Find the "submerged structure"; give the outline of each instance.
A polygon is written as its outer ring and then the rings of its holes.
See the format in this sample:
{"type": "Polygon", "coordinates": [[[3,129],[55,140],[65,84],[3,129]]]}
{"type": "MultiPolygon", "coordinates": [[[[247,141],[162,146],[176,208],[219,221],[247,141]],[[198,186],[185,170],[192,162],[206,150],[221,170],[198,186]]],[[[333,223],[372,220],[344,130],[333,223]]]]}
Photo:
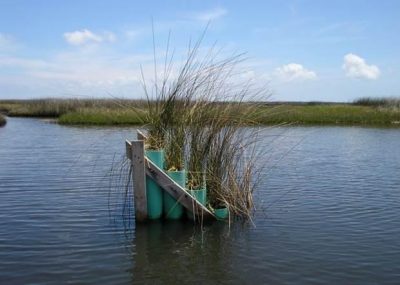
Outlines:
{"type": "Polygon", "coordinates": [[[131,163],[133,169],[132,174],[134,197],[135,216],[137,222],[142,222],[154,219],[159,219],[164,217],[168,219],[179,219],[185,217],[184,213],[186,210],[186,217],[195,221],[202,221],[208,219],[223,219],[228,217],[228,211],[224,211],[221,216],[221,211],[216,211],[217,215],[206,207],[206,190],[197,192],[202,190],[190,190],[186,189],[186,177],[184,172],[183,175],[173,175],[169,174],[163,169],[164,153],[160,152],[156,153],[145,150],[145,144],[146,136],[138,130],[138,139],[134,141],[126,141],[126,154],[131,163]]]}

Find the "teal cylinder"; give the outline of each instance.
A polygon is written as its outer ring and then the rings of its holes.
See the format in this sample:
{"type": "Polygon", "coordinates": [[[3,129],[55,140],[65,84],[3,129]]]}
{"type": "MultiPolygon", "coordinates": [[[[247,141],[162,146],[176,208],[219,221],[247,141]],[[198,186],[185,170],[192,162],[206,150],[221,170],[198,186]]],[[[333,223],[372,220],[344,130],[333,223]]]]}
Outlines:
{"type": "Polygon", "coordinates": [[[228,208],[226,207],[222,208],[219,208],[214,210],[214,214],[218,220],[224,220],[224,219],[228,218],[229,214],[228,208]]]}
{"type": "Polygon", "coordinates": [[[145,154],[147,157],[149,159],[160,168],[163,169],[164,169],[165,159],[165,151],[162,149],[158,150],[147,150],[146,149],[145,154]]]}
{"type": "Polygon", "coordinates": [[[192,196],[203,205],[206,205],[207,194],[207,190],[204,186],[204,188],[193,190],[191,190],[189,191],[192,196]]]}
{"type": "MultiPolygon", "coordinates": [[[[164,214],[167,219],[180,219],[182,216],[184,211],[182,205],[173,197],[168,193],[165,190],[163,193],[163,198],[164,214]]],[[[173,180],[179,185],[184,188],[186,184],[186,174],[185,170],[181,170],[183,171],[167,171],[168,176],[173,180]]]]}
{"type": "MultiPolygon", "coordinates": [[[[207,190],[205,186],[204,188],[193,190],[189,190],[189,193],[198,201],[203,205],[205,206],[206,205],[207,197],[207,190]]],[[[187,214],[188,218],[193,220],[194,218],[193,213],[189,211],[187,211],[187,214]]]]}
{"type": "MultiPolygon", "coordinates": [[[[161,188],[152,178],[146,177],[146,185],[147,205],[148,219],[157,219],[161,218],[163,210],[163,192],[161,188]]],[[[145,150],[145,154],[149,160],[150,160],[157,166],[162,169],[163,169],[165,159],[165,155],[164,150],[145,150]]]]}

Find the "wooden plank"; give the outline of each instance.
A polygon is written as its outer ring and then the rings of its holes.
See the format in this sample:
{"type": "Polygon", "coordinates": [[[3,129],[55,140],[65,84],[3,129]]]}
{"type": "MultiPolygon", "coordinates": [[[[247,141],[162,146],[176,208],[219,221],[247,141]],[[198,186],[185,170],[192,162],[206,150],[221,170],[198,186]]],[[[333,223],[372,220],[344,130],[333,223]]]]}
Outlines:
{"type": "Polygon", "coordinates": [[[132,145],[130,141],[126,140],[125,142],[126,150],[126,154],[127,158],[131,160],[132,158],[132,145]]]}
{"type": "Polygon", "coordinates": [[[145,157],[146,167],[146,174],[159,184],[162,188],[172,196],[184,206],[184,207],[195,215],[196,219],[206,219],[214,217],[215,218],[214,214],[208,210],[205,206],[200,203],[192,196],[184,188],[179,185],[173,180],[162,170],[158,167],[151,161],[145,157]]]}
{"type": "Polygon", "coordinates": [[[134,200],[136,221],[141,222],[147,220],[147,207],[146,184],[146,179],[144,153],[144,141],[131,141],[131,151],[132,155],[131,157],[133,169],[132,173],[134,186],[134,200]]]}
{"type": "Polygon", "coordinates": [[[147,137],[144,133],[139,130],[137,130],[137,139],[139,140],[143,140],[144,142],[147,138],[147,137]]]}

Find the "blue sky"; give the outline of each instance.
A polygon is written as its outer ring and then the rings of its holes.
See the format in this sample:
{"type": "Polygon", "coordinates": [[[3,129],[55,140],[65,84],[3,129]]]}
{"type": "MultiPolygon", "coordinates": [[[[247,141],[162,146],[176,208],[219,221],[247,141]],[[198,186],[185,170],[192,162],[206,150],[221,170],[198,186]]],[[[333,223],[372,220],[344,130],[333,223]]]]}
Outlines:
{"type": "Polygon", "coordinates": [[[240,66],[243,77],[261,85],[267,83],[272,93],[271,100],[311,101],[350,101],[361,96],[400,96],[400,6],[400,1],[392,0],[370,1],[366,0],[330,1],[157,1],[46,0],[0,0],[0,98],[77,97],[104,97],[111,96],[137,98],[142,96],[140,85],[140,65],[151,74],[153,63],[152,18],[154,22],[157,56],[161,58],[165,50],[168,33],[171,32],[171,45],[176,51],[178,61],[189,41],[199,37],[210,20],[210,25],[202,45],[205,49],[215,43],[228,55],[234,52],[246,52],[247,61],[240,66]]]}

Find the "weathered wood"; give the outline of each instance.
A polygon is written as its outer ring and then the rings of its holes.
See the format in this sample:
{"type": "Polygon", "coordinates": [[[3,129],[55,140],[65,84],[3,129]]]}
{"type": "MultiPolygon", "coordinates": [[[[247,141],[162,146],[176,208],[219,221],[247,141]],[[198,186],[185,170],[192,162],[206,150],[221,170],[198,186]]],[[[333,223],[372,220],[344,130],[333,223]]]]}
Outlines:
{"type": "Polygon", "coordinates": [[[144,149],[144,143],[141,139],[141,141],[131,141],[131,157],[133,169],[132,174],[134,186],[134,200],[136,221],[141,222],[147,220],[147,207],[146,184],[145,162],[144,149]]]}
{"type": "Polygon", "coordinates": [[[126,154],[127,158],[131,160],[132,156],[132,145],[130,141],[126,140],[125,142],[126,150],[126,154]]]}
{"type": "Polygon", "coordinates": [[[214,214],[211,212],[203,205],[199,202],[188,192],[182,187],[173,180],[162,170],[158,167],[150,160],[145,157],[145,161],[146,167],[145,166],[146,174],[159,184],[162,188],[178,201],[181,205],[194,214],[196,218],[205,219],[213,217],[215,218],[214,214]]]}
{"type": "Polygon", "coordinates": [[[139,130],[137,130],[137,139],[139,140],[143,140],[144,142],[147,138],[147,137],[144,133],[139,130]]]}

